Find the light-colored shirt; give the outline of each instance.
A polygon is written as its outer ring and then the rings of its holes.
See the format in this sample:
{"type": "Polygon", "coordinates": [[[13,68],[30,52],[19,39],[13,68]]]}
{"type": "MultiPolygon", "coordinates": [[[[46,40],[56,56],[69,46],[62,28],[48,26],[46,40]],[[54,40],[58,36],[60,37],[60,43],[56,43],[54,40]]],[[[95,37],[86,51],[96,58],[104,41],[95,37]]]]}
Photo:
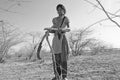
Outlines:
{"type": "MultiPolygon", "coordinates": [[[[62,34],[60,40],[58,37],[57,33],[54,33],[54,36],[52,42],[52,47],[54,51],[54,54],[57,54],[62,53],[62,36],[65,34],[62,34]]],[[[65,16],[63,23],[63,25],[62,22],[63,18],[57,17],[53,18],[52,23],[53,21],[53,25],[52,28],[60,28],[60,25],[62,29],[63,28],[66,28],[67,24],[69,24],[69,19],[65,16]],[[62,24],[62,27],[61,25],[62,24]]]]}

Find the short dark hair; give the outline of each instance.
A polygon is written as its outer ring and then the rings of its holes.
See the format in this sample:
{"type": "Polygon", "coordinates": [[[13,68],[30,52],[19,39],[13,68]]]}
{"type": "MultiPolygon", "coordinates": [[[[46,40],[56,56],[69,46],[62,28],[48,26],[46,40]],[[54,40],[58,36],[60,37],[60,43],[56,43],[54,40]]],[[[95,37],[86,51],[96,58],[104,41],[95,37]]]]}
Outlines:
{"type": "Polygon", "coordinates": [[[57,11],[59,7],[63,9],[65,14],[66,12],[66,10],[64,6],[62,5],[64,4],[58,4],[56,8],[57,11]]]}

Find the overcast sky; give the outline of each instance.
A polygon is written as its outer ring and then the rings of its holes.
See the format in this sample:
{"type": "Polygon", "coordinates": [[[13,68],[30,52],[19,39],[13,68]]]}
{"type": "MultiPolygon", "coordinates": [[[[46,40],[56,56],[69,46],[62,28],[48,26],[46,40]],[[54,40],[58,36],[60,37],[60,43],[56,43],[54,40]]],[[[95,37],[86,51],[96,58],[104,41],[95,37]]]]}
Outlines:
{"type": "MultiPolygon", "coordinates": [[[[18,13],[11,13],[0,10],[0,19],[7,20],[9,23],[18,27],[23,31],[26,32],[38,31],[42,31],[45,32],[42,30],[46,27],[51,27],[52,25],[52,18],[57,16],[56,7],[57,4],[61,3],[65,5],[67,12],[66,17],[67,15],[70,20],[70,26],[72,30],[77,29],[84,28],[94,23],[95,22],[100,20],[106,18],[106,16],[103,11],[100,10],[96,8],[90,4],[83,0],[16,0],[17,1],[31,1],[29,2],[21,2],[21,3],[16,5],[15,0],[5,0],[0,0],[0,8],[7,9],[9,6],[9,10],[18,13]]],[[[120,28],[119,28],[109,21],[105,21],[107,22],[103,22],[100,24],[94,25],[94,26],[90,28],[95,30],[94,34],[95,36],[95,37],[100,39],[115,46],[116,47],[120,47],[120,28]]],[[[120,7],[120,0],[100,0],[106,10],[112,13],[116,12],[120,7]]],[[[90,1],[98,5],[95,0],[88,0],[90,1]]],[[[119,23],[120,24],[120,18],[116,19],[119,23]]],[[[116,14],[120,14],[120,11],[119,13],[116,14]]]]}

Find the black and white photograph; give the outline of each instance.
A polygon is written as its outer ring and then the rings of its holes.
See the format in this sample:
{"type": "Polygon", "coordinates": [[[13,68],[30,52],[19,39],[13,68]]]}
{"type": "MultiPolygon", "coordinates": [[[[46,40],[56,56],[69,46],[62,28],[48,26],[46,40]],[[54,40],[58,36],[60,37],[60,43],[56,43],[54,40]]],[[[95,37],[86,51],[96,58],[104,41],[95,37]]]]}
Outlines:
{"type": "Polygon", "coordinates": [[[120,22],[120,0],[0,0],[0,80],[120,80],[120,22]]]}

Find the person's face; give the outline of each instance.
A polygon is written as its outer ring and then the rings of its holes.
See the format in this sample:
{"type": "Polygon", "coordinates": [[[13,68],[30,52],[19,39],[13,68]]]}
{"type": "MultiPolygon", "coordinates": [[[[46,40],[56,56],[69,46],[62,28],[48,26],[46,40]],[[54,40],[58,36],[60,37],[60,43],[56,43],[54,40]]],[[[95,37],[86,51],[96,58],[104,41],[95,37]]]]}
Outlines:
{"type": "Polygon", "coordinates": [[[64,11],[60,6],[57,11],[59,15],[64,15],[66,13],[64,11]]]}

